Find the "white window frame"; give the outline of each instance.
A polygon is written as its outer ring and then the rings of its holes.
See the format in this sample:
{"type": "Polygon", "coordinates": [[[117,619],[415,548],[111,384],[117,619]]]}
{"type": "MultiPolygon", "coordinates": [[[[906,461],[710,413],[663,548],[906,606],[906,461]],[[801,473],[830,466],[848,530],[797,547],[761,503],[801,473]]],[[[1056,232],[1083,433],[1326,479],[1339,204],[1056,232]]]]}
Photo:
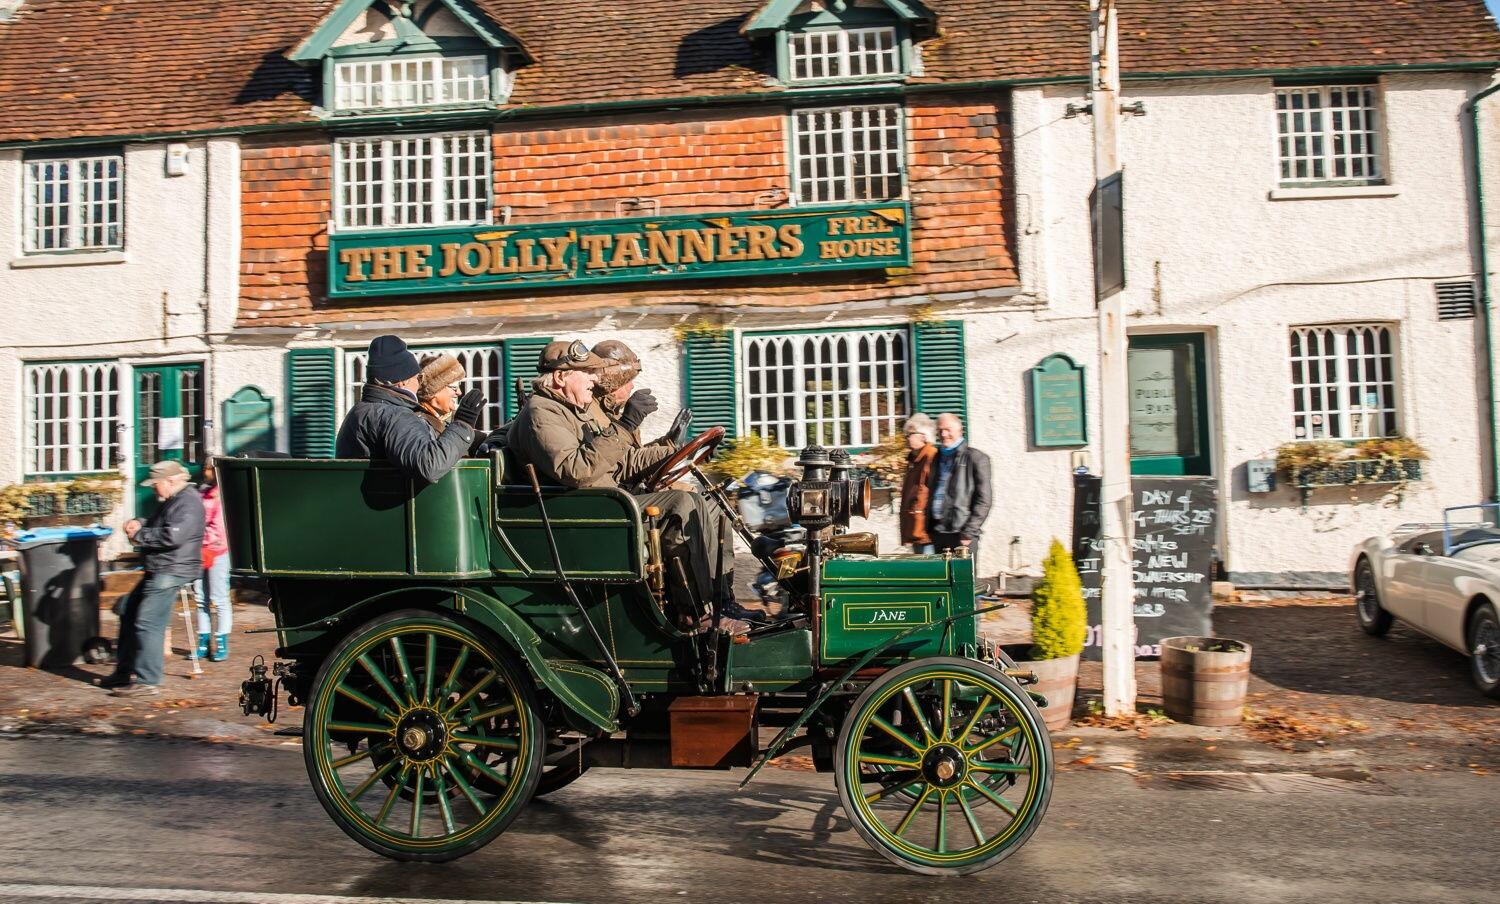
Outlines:
{"type": "Polygon", "coordinates": [[[22,364],[23,450],[23,473],[29,477],[118,471],[117,461],[122,454],[121,432],[128,425],[126,368],[117,361],[41,361],[22,364]],[[57,381],[66,376],[66,389],[56,390],[57,381]],[[42,436],[48,425],[54,429],[50,437],[42,436]],[[47,384],[53,388],[49,393],[39,392],[47,384]]]}
{"type": "MultiPolygon", "coordinates": [[[[504,423],[506,391],[504,345],[498,342],[494,344],[463,344],[447,346],[415,346],[410,349],[420,360],[429,355],[446,353],[455,357],[464,368],[467,377],[458,384],[461,392],[477,388],[485,397],[486,404],[481,413],[478,428],[485,431],[493,430],[504,423]]],[[[364,386],[364,370],[368,356],[367,348],[342,349],[342,364],[340,370],[342,381],[340,419],[358,401],[364,386]]]]}
{"type": "Polygon", "coordinates": [[[1292,408],[1292,437],[1298,441],[1324,440],[1349,441],[1400,435],[1399,338],[1395,323],[1368,322],[1293,326],[1288,333],[1289,376],[1292,408]],[[1375,396],[1375,405],[1365,404],[1371,394],[1375,396]],[[1294,344],[1300,339],[1300,354],[1294,344]]]}
{"type": "Polygon", "coordinates": [[[331,108],[340,113],[491,103],[494,87],[489,59],[484,54],[455,56],[422,54],[338,59],[332,62],[331,108]],[[365,76],[362,81],[350,80],[355,75],[365,76]],[[417,70],[415,78],[410,77],[413,67],[417,70]]]}
{"type": "Polygon", "coordinates": [[[1328,82],[1308,85],[1276,85],[1273,94],[1276,174],[1279,186],[1289,188],[1303,187],[1383,185],[1389,183],[1383,92],[1380,84],[1328,82]],[[1347,104],[1348,92],[1357,92],[1361,102],[1357,107],[1347,104]],[[1332,107],[1330,98],[1337,91],[1345,103],[1332,107]],[[1299,176],[1296,168],[1305,163],[1306,173],[1299,176]],[[1299,154],[1295,143],[1298,139],[1305,142],[1299,154]],[[1298,98],[1302,100],[1302,108],[1292,109],[1298,98]],[[1309,107],[1310,98],[1314,98],[1318,106],[1309,107]],[[1359,121],[1358,129],[1351,125],[1353,118],[1359,121]],[[1322,168],[1322,175],[1315,174],[1318,167],[1322,168]]]}
{"type": "Polygon", "coordinates": [[[787,152],[791,173],[793,204],[857,203],[897,200],[905,197],[907,190],[906,132],[907,126],[905,107],[899,104],[868,104],[833,107],[809,107],[793,109],[788,115],[787,136],[787,152]],[[843,149],[836,152],[828,150],[815,154],[803,154],[799,148],[804,134],[823,137],[825,143],[831,145],[835,134],[843,149]],[[899,182],[899,190],[892,193],[861,192],[860,182],[892,178],[899,182]],[[892,152],[896,163],[895,174],[870,175],[868,163],[892,152]],[[869,115],[877,111],[889,114],[895,121],[872,129],[856,122],[860,114],[869,115]],[[838,116],[838,124],[828,123],[829,128],[808,130],[803,123],[803,117],[838,116]],[[868,135],[883,135],[881,149],[871,151],[868,135]],[[860,132],[865,134],[864,151],[853,151],[860,132]],[[894,150],[885,146],[884,140],[894,135],[894,150]],[[860,174],[858,165],[863,160],[866,172],[860,174]],[[842,195],[832,189],[842,183],[842,195]],[[825,161],[822,170],[818,169],[817,159],[825,161]]]}
{"type": "Polygon", "coordinates": [[[23,164],[23,250],[29,254],[41,254],[122,249],[124,242],[124,159],[122,153],[90,156],[26,159],[23,164]],[[52,226],[44,226],[42,219],[45,208],[54,211],[57,216],[52,226]],[[51,232],[61,243],[49,245],[43,239],[43,232],[51,232]],[[43,196],[48,185],[54,186],[54,197],[49,201],[43,196]],[[58,200],[56,190],[66,186],[66,197],[58,200]]]}
{"type": "Polygon", "coordinates": [[[335,228],[340,231],[371,231],[438,226],[489,224],[493,210],[490,132],[482,130],[455,131],[338,138],[334,143],[334,168],[333,191],[335,228]],[[430,171],[419,179],[397,179],[394,172],[398,166],[421,166],[425,162],[430,171]],[[432,149],[463,140],[478,141],[480,148],[464,152],[431,153],[432,149]],[[357,167],[379,167],[378,178],[350,180],[353,169],[357,167]],[[478,161],[478,168],[455,176],[449,173],[461,160],[478,161]],[[455,179],[467,182],[470,191],[457,201],[451,197],[455,179]],[[413,144],[430,141],[425,156],[411,153],[413,144]],[[454,216],[451,205],[476,211],[474,216],[454,216]],[[379,153],[362,158],[357,155],[364,149],[374,149],[379,153]],[[372,187],[379,187],[379,201],[372,200],[372,187]],[[354,194],[362,185],[366,192],[361,198],[354,194]],[[379,223],[369,222],[378,210],[379,223]],[[414,207],[419,211],[417,217],[410,214],[414,207]]]}
{"type": "Polygon", "coordinates": [[[788,449],[798,449],[814,441],[826,447],[866,448],[899,431],[913,409],[915,388],[912,334],[907,326],[874,326],[866,328],[820,332],[747,332],[740,335],[736,374],[742,432],[759,435],[788,449]],[[829,368],[839,385],[823,390],[808,391],[808,368],[829,368]],[[861,389],[857,371],[866,365],[885,378],[885,385],[861,389]],[[886,341],[884,357],[859,358],[862,347],[875,351],[877,340],[886,341]],[[832,344],[848,343],[848,359],[839,364],[832,344]],[[817,412],[819,399],[834,405],[836,413],[830,418],[817,412]],[[775,365],[767,363],[766,348],[774,345],[782,356],[775,365]],[[872,400],[884,399],[886,414],[873,409],[872,400]],[[785,400],[776,411],[768,407],[773,399],[785,400]],[[775,392],[767,384],[777,377],[775,392]]]}
{"type": "Polygon", "coordinates": [[[840,81],[899,79],[907,73],[901,33],[894,25],[847,28],[816,28],[788,33],[786,37],[786,81],[790,84],[821,83],[840,81]],[[890,60],[890,69],[874,72],[852,72],[856,65],[861,68],[884,59],[890,60]],[[890,37],[889,49],[872,49],[861,45],[868,40],[877,40],[884,36],[890,37]],[[818,75],[798,75],[799,63],[804,63],[809,73],[820,65],[825,73],[818,75]],[[821,46],[813,53],[813,45],[821,46]]]}

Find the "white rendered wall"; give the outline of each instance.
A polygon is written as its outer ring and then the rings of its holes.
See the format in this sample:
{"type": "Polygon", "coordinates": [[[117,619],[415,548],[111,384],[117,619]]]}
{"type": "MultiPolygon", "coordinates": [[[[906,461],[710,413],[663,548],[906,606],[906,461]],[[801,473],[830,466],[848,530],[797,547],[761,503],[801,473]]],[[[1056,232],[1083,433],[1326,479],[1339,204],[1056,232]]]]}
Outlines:
{"type": "MultiPolygon", "coordinates": [[[[42,257],[22,254],[22,152],[0,150],[0,301],[5,311],[5,328],[0,335],[0,484],[13,483],[23,477],[22,362],[53,360],[117,359],[130,363],[202,361],[213,393],[208,416],[216,419],[219,382],[210,334],[230,330],[236,313],[238,288],[239,158],[237,141],[223,139],[190,143],[187,173],[170,178],[165,173],[165,143],[127,145],[124,149],[124,252],[42,257]]],[[[126,367],[123,385],[125,473],[133,473],[132,379],[126,367]]],[[[128,506],[114,514],[116,524],[128,514],[128,506]]]]}
{"type": "MultiPolygon", "coordinates": [[[[1214,467],[1224,501],[1222,545],[1230,571],[1340,571],[1354,542],[1402,522],[1439,518],[1443,506],[1476,502],[1484,495],[1479,320],[1438,322],[1433,281],[1472,278],[1470,179],[1463,137],[1463,104],[1486,80],[1478,76],[1404,73],[1383,78],[1387,161],[1394,197],[1270,201],[1277,184],[1274,103],[1270,79],[1126,83],[1125,103],[1144,100],[1150,115],[1122,122],[1128,276],[1125,303],[1131,333],[1207,331],[1214,467]],[[1295,324],[1386,321],[1398,324],[1400,427],[1432,452],[1423,483],[1412,485],[1399,501],[1370,488],[1316,490],[1305,513],[1295,491],[1248,495],[1243,470],[1246,460],[1273,457],[1276,446],[1293,438],[1287,328],[1295,324]]],[[[1063,119],[1065,104],[1082,100],[1075,89],[1018,90],[1013,104],[1024,287],[1044,305],[1031,316],[970,326],[970,378],[990,367],[1003,376],[995,396],[975,396],[976,434],[1009,458],[1014,497],[991,517],[991,533],[1018,533],[1032,562],[1049,532],[1064,536],[1069,526],[1067,452],[1025,451],[1020,372],[1053,351],[1066,351],[1088,366],[1094,425],[1098,423],[1088,197],[1093,182],[1089,118],[1063,119]]]]}

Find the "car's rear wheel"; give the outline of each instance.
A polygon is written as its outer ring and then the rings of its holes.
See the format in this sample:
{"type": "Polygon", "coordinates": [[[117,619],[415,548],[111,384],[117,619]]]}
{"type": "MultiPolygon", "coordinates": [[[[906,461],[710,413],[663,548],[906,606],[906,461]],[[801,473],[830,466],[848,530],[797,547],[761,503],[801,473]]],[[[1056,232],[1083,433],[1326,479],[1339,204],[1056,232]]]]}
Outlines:
{"type": "Polygon", "coordinates": [[[1494,604],[1486,602],[1479,606],[1470,617],[1467,635],[1472,675],[1475,683],[1482,692],[1491,697],[1500,698],[1500,618],[1494,604]]]}
{"type": "Polygon", "coordinates": [[[1372,636],[1382,636],[1389,631],[1393,623],[1393,616],[1382,607],[1376,583],[1373,567],[1368,558],[1361,557],[1356,567],[1354,582],[1354,588],[1356,599],[1356,614],[1361,630],[1372,636]]]}

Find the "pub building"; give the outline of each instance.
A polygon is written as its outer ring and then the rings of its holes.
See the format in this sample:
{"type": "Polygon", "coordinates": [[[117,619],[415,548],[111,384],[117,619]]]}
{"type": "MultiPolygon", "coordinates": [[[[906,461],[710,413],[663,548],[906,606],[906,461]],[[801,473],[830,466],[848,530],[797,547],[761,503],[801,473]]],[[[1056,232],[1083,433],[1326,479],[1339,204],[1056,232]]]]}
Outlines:
{"type": "MultiPolygon", "coordinates": [[[[956,412],[994,463],[995,504],[985,528],[982,576],[1034,568],[1052,537],[1070,535],[1074,468],[1096,464],[1099,423],[1089,198],[1093,188],[1086,4],[1064,0],[638,0],[632,3],[494,0],[116,0],[108,5],[0,0],[0,288],[11,314],[0,349],[0,414],[16,431],[0,451],[0,484],[140,471],[161,456],[189,461],[261,448],[328,457],[339,421],[360,391],[368,339],[394,331],[418,350],[454,353],[489,401],[483,427],[514,414],[514,381],[534,376],[537,353],[552,338],[622,339],[636,350],[662,407],[648,431],[690,405],[696,428],[719,425],[794,449],[812,441],[861,451],[897,431],[912,412],[956,412]]],[[[1488,104],[1469,106],[1500,66],[1500,37],[1479,0],[1396,6],[1374,0],[1329,0],[1315,21],[1286,0],[1204,4],[1122,0],[1124,222],[1133,458],[1138,474],[1202,476],[1211,486],[1214,549],[1231,575],[1272,584],[1339,573],[1356,539],[1493,492],[1478,211],[1488,202],[1471,163],[1500,157],[1488,104]],[[1266,464],[1287,441],[1414,437],[1431,455],[1409,481],[1351,488],[1267,486],[1266,464]]],[[[876,517],[887,550],[896,544],[894,514],[876,517]]],[[[128,489],[113,522],[148,503],[128,489]]]]}

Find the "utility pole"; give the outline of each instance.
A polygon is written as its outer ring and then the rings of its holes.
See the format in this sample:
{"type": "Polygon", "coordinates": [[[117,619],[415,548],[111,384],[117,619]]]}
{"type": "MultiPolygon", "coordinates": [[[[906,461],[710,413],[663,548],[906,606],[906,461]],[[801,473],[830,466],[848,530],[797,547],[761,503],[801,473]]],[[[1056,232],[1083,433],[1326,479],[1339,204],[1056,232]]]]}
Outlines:
{"type": "Polygon", "coordinates": [[[1109,717],[1134,713],[1136,699],[1133,558],[1129,438],[1128,351],[1120,286],[1102,286],[1100,259],[1105,245],[1107,217],[1103,215],[1105,182],[1120,173],[1118,130],[1121,113],[1119,98],[1120,78],[1115,0],[1090,0],[1091,24],[1091,96],[1096,184],[1095,194],[1094,241],[1102,413],[1101,440],[1101,596],[1104,711],[1109,717]]]}

